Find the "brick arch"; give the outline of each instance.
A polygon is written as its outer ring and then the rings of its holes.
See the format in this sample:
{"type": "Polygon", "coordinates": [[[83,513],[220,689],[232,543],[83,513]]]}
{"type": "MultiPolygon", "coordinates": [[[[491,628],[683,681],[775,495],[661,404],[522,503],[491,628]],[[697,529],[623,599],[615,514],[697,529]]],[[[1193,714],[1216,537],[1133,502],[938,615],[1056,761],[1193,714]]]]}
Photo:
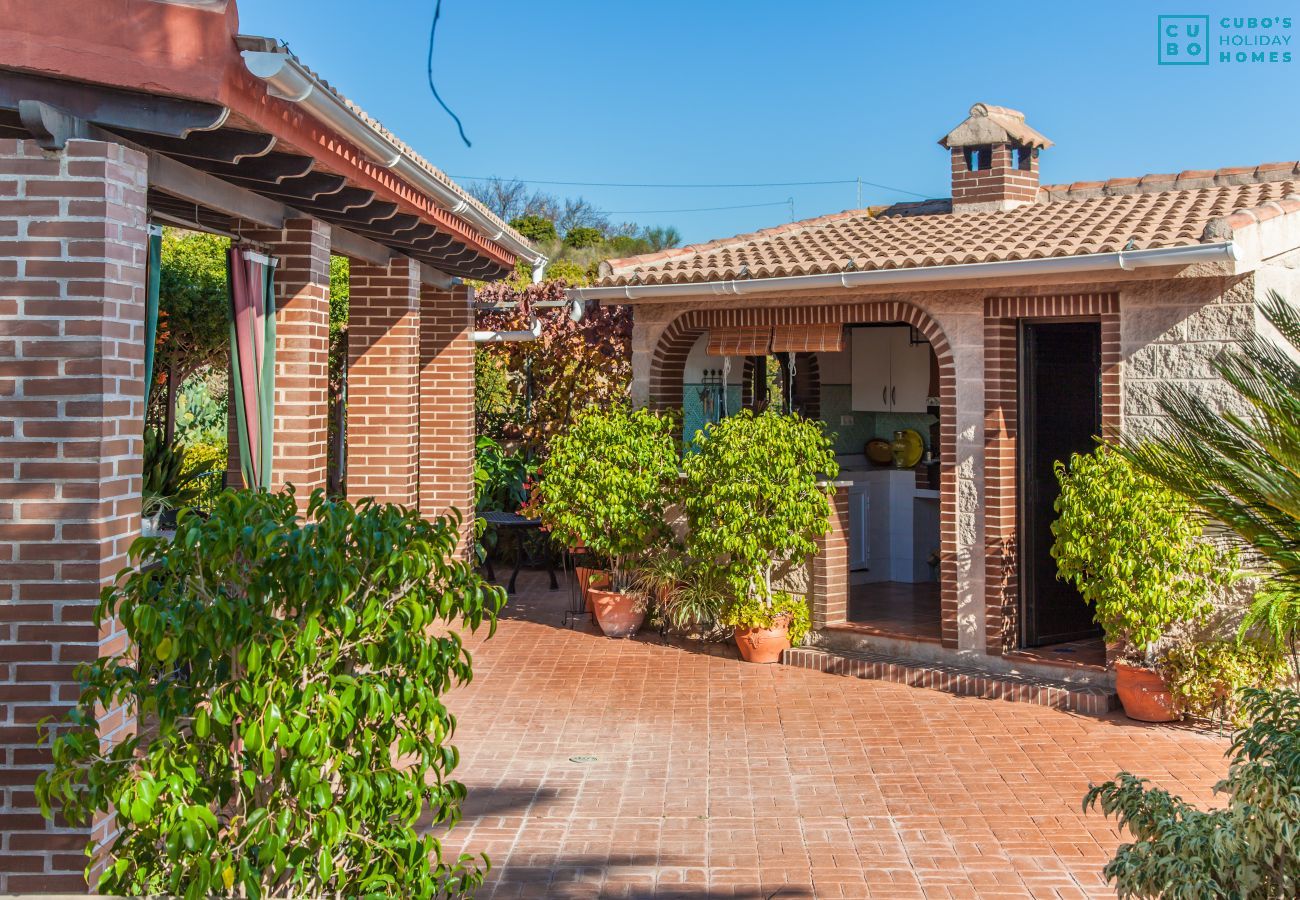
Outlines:
{"type": "MultiPolygon", "coordinates": [[[[681,407],[684,369],[691,347],[710,328],[743,326],[838,323],[847,324],[906,323],[920,330],[935,351],[940,373],[939,457],[940,467],[940,584],[942,619],[941,641],[944,647],[958,647],[957,600],[958,559],[957,530],[956,379],[952,348],[940,325],[921,308],[903,301],[867,301],[837,305],[693,310],[681,314],[664,329],[653,352],[649,376],[649,407],[664,410],[681,407]]],[[[837,609],[832,602],[832,625],[837,609]]],[[[838,614],[842,622],[847,610],[838,614]]]]}

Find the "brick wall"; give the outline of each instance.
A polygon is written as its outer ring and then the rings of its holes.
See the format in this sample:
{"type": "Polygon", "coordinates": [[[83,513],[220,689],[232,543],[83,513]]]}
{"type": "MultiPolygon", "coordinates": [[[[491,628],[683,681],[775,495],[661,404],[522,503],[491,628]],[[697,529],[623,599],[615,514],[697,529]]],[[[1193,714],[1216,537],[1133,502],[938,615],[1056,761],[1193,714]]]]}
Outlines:
{"type": "MultiPolygon", "coordinates": [[[[723,327],[835,323],[850,324],[902,322],[917,327],[931,343],[940,366],[940,562],[942,642],[945,647],[958,647],[958,533],[956,421],[957,384],[952,347],[937,323],[921,309],[909,303],[891,300],[829,305],[791,305],[737,309],[704,309],[687,311],[673,319],[661,333],[650,356],[648,379],[648,404],[655,409],[670,409],[681,405],[684,366],[692,346],[707,329],[723,327]]],[[[818,616],[817,606],[833,599],[814,591],[814,616],[818,616]]],[[[846,565],[843,578],[846,593],[848,572],[846,565]]]]}
{"type": "Polygon", "coordinates": [[[963,148],[953,148],[951,152],[952,178],[952,199],[954,211],[981,211],[1010,208],[1014,206],[1035,202],[1039,185],[1038,158],[1032,156],[1028,171],[1017,168],[1012,145],[1004,143],[992,145],[992,164],[990,168],[972,171],[967,165],[963,148]]]}
{"type": "Polygon", "coordinates": [[[424,285],[420,297],[419,511],[428,519],[457,509],[462,515],[462,552],[468,552],[473,526],[474,489],[473,482],[475,430],[474,423],[474,361],[472,291],[465,286],[444,290],[424,285]]]}
{"type": "Polygon", "coordinates": [[[350,499],[369,498],[411,506],[418,502],[420,338],[420,274],[418,262],[399,257],[383,267],[354,261],[350,269],[347,434],[347,492],[350,499]]]}
{"type": "Polygon", "coordinates": [[[816,630],[848,621],[849,579],[848,527],[849,519],[848,490],[842,487],[837,489],[833,497],[829,532],[817,539],[818,551],[811,564],[812,623],[816,630]]]}
{"type": "MultiPolygon", "coordinates": [[[[63,154],[45,154],[32,141],[0,140],[0,406],[0,724],[0,892],[84,892],[86,831],[54,827],[40,816],[31,787],[49,756],[35,745],[37,720],[61,716],[80,694],[72,673],[75,664],[125,648],[125,636],[114,626],[97,629],[91,621],[100,590],[126,562],[126,549],[139,530],[143,412],[144,303],[146,158],[116,144],[72,140],[63,154]]],[[[105,740],[120,739],[134,726],[119,710],[105,715],[105,740]]],[[[106,820],[93,833],[101,842],[109,836],[106,820]]]]}
{"type": "Polygon", "coordinates": [[[989,298],[985,302],[985,525],[986,581],[985,648],[989,654],[999,655],[1019,647],[1020,591],[1017,565],[1018,371],[1018,339],[1020,319],[1085,318],[1101,322],[1102,426],[1106,433],[1116,433],[1120,426],[1120,326],[1118,293],[1088,293],[1050,296],[989,298]]]}
{"type": "Polygon", "coordinates": [[[282,229],[243,230],[244,235],[255,242],[267,245],[269,253],[280,261],[275,271],[277,318],[273,463],[274,489],[293,484],[300,507],[304,507],[313,490],[325,488],[327,471],[330,232],[329,225],[314,219],[304,218],[287,221],[282,229]]]}

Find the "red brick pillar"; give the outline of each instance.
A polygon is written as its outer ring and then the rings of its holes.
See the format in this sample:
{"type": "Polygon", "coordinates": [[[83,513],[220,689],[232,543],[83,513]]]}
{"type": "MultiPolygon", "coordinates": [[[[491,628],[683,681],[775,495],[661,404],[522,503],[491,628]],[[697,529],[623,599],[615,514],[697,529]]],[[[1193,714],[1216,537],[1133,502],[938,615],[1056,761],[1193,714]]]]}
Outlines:
{"type": "Polygon", "coordinates": [[[422,515],[429,519],[455,509],[462,513],[463,550],[468,548],[473,526],[474,410],[474,361],[472,291],[463,286],[444,291],[426,285],[421,292],[420,329],[420,438],[419,507],[422,515]]]}
{"type": "MultiPolygon", "coordinates": [[[[268,245],[270,255],[279,260],[275,273],[277,318],[276,333],[275,412],[273,428],[273,488],[278,490],[287,485],[294,485],[300,508],[304,508],[313,490],[325,488],[327,471],[330,254],[330,227],[311,217],[287,221],[281,230],[243,230],[250,240],[268,245]]],[[[234,466],[234,484],[240,481],[236,433],[235,449],[231,455],[234,466]]]]}
{"type": "Polygon", "coordinates": [[[848,618],[849,577],[847,536],[849,516],[848,493],[845,487],[836,488],[831,504],[830,530],[817,540],[819,548],[812,561],[811,586],[812,616],[813,628],[819,628],[844,623],[848,618]]]}
{"type": "Polygon", "coordinates": [[[347,434],[347,495],[352,500],[368,497],[413,507],[418,502],[420,274],[418,262],[399,256],[383,267],[354,261],[350,269],[347,434]]]}
{"type": "MultiPolygon", "coordinates": [[[[0,708],[0,892],[84,892],[86,830],[52,826],[39,814],[32,787],[49,756],[37,745],[36,722],[47,717],[61,718],[80,695],[72,673],[77,664],[124,648],[125,635],[113,625],[101,630],[90,624],[100,591],[125,564],[127,547],[139,532],[142,447],[147,162],[142,154],[108,142],[73,140],[61,154],[44,153],[34,142],[4,139],[0,141],[0,708]]],[[[120,710],[104,716],[106,741],[122,739],[135,725],[120,710]]],[[[110,836],[106,819],[92,833],[101,842],[110,836]]]]}

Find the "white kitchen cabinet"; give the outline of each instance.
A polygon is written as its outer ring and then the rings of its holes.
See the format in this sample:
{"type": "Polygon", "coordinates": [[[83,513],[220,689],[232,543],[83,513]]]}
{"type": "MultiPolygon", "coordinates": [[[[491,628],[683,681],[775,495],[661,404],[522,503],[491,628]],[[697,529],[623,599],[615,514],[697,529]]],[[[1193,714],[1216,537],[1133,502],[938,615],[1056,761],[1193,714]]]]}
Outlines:
{"type": "Polygon", "coordinates": [[[854,411],[878,412],[925,413],[928,396],[931,352],[928,343],[913,345],[910,340],[911,328],[902,327],[851,328],[851,404],[854,411]]]}
{"type": "Polygon", "coordinates": [[[868,486],[864,483],[854,483],[848,490],[848,564],[851,572],[869,568],[870,550],[869,530],[870,516],[870,506],[868,486]]]}
{"type": "Polygon", "coordinates": [[[917,344],[911,343],[911,328],[889,329],[891,336],[891,403],[893,412],[912,413],[926,413],[929,393],[931,349],[927,340],[917,344]]]}

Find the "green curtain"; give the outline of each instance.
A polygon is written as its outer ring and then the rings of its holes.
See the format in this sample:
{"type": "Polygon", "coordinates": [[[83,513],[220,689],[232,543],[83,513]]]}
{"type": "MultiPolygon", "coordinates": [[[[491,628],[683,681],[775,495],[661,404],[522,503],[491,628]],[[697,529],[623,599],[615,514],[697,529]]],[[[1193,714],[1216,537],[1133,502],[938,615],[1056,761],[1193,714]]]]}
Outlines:
{"type": "Polygon", "coordinates": [[[161,225],[148,225],[147,287],[145,319],[146,332],[145,337],[145,410],[147,415],[153,384],[154,366],[159,315],[162,233],[161,225]]]}
{"type": "Polygon", "coordinates": [[[228,265],[231,308],[231,370],[241,469],[244,485],[252,489],[271,489],[273,445],[275,344],[274,260],[260,253],[241,247],[232,247],[228,254],[228,265]]]}

